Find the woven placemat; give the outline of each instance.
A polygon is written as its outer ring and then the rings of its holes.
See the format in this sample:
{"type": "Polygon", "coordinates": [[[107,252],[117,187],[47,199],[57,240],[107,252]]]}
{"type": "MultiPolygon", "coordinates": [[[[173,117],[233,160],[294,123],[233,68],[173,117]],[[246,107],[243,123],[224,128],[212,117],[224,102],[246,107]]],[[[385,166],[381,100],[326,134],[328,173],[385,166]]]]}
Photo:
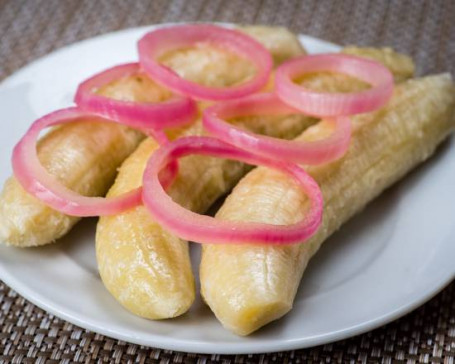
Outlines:
{"type": "MultiPolygon", "coordinates": [[[[251,1],[229,0],[120,1],[98,0],[0,0],[0,80],[29,62],[67,44],[108,32],[125,28],[164,22],[205,20],[244,23],[257,23],[286,26],[297,32],[304,33],[341,44],[374,45],[388,45],[411,55],[416,61],[419,74],[443,71],[455,72],[455,1],[359,1],[355,0],[339,1],[314,0],[310,1],[277,1],[273,0],[251,1]]],[[[363,362],[453,363],[455,356],[455,283],[451,284],[432,300],[409,315],[379,329],[351,339],[310,349],[271,354],[226,356],[178,353],[135,345],[116,340],[79,328],[43,311],[27,301],[0,281],[0,363],[136,362],[141,363],[275,363],[363,362]]]]}

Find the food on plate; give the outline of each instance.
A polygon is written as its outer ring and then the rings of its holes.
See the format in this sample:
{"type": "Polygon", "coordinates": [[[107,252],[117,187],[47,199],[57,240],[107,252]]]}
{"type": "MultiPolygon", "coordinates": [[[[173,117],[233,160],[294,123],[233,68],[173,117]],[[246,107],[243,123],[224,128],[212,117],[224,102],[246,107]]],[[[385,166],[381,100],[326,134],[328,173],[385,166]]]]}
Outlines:
{"type": "MultiPolygon", "coordinates": [[[[144,137],[143,133],[124,126],[101,122],[90,122],[92,118],[88,117],[82,122],[58,126],[45,135],[39,142],[37,147],[39,159],[46,170],[65,186],[85,196],[104,196],[114,181],[118,168],[128,155],[132,153],[144,137]]],[[[27,193],[13,175],[6,181],[0,196],[0,240],[7,244],[23,247],[44,245],[53,242],[64,235],[79,221],[80,217],[68,215],[54,209],[27,193]]],[[[133,73],[96,89],[96,95],[128,102],[157,103],[167,101],[172,94],[168,90],[159,86],[142,73],[133,73]]]]}
{"type": "MultiPolygon", "coordinates": [[[[138,145],[145,135],[124,126],[101,123],[83,123],[59,126],[50,132],[38,142],[38,155],[43,166],[65,186],[83,195],[90,196],[103,196],[111,186],[119,166],[124,160],[138,145]]],[[[37,246],[51,243],[65,235],[81,218],[64,214],[51,208],[26,192],[13,175],[6,181],[0,196],[0,239],[3,243],[22,247],[37,246]]],[[[172,93],[165,88],[160,87],[145,74],[141,73],[120,78],[100,87],[96,93],[117,100],[150,103],[166,101],[172,93]]],[[[168,62],[172,62],[174,58],[181,61],[175,62],[176,69],[183,73],[201,73],[200,63],[194,62],[207,50],[203,48],[187,51],[183,59],[178,53],[167,57],[168,62]]],[[[230,59],[231,63],[225,63],[222,71],[225,75],[229,74],[229,69],[236,68],[242,61],[239,56],[230,59]]],[[[285,34],[282,39],[293,47],[295,42],[291,34],[285,34]]],[[[286,46],[281,46],[280,50],[287,53],[286,46]]],[[[222,52],[218,51],[219,60],[222,52]]],[[[218,62],[218,68],[222,63],[218,62]]],[[[269,44],[274,45],[273,41],[269,44]]]]}
{"type": "Polygon", "coordinates": [[[252,37],[263,44],[270,52],[274,61],[275,66],[277,66],[289,59],[306,54],[306,52],[296,35],[284,27],[275,27],[255,25],[253,26],[239,26],[238,29],[252,37]]]}
{"type": "MultiPolygon", "coordinates": [[[[182,314],[188,310],[195,298],[194,280],[188,250],[188,244],[156,223],[143,205],[115,216],[101,217],[97,227],[96,246],[98,268],[104,284],[111,294],[126,308],[137,315],[152,319],[158,319],[174,317],[182,314]]],[[[178,177],[168,191],[174,200],[193,211],[204,213],[221,196],[231,190],[234,185],[249,169],[246,165],[237,162],[215,158],[191,156],[180,161],[178,177]]],[[[143,142],[121,167],[117,179],[107,196],[112,197],[142,185],[142,176],[146,163],[158,145],[153,139],[149,138],[143,142]]],[[[258,117],[242,120],[245,126],[263,134],[289,139],[294,137],[315,120],[303,115],[286,115],[279,117],[258,117]]],[[[213,79],[213,73],[206,72],[207,67],[213,67],[211,60],[213,53],[198,49],[190,49],[178,57],[188,57],[188,63],[182,61],[178,64],[205,65],[195,80],[209,86],[223,84],[223,80],[231,77],[231,68],[225,58],[233,56],[221,52],[217,54],[217,63],[222,65],[213,79]]],[[[271,48],[272,55],[281,58],[279,52],[295,54],[296,37],[289,33],[280,37],[280,47],[271,48]]],[[[172,133],[172,137],[195,135],[202,135],[204,132],[201,121],[197,120],[194,125],[172,133]]],[[[267,34],[273,38],[274,28],[268,28],[267,34]]],[[[234,66],[241,70],[241,63],[234,66]]],[[[198,70],[195,65],[194,75],[198,70]]],[[[269,41],[266,45],[275,43],[269,41]]]]}
{"type": "MultiPolygon", "coordinates": [[[[143,134],[125,126],[105,123],[84,121],[57,127],[44,136],[38,143],[38,153],[40,161],[47,170],[64,185],[73,190],[87,196],[103,196],[111,185],[117,173],[117,169],[124,160],[137,146],[143,138],[143,134]]],[[[21,247],[39,246],[50,243],[63,236],[79,221],[79,217],[67,215],[54,209],[27,193],[13,175],[6,181],[0,196],[0,240],[4,243],[21,247]]]]}
{"type": "Polygon", "coordinates": [[[116,300],[135,315],[150,319],[172,318],[187,312],[196,297],[188,240],[203,243],[200,273],[202,296],[223,325],[236,334],[247,335],[290,311],[305,267],[325,239],[384,190],[430,156],[455,126],[455,87],[449,74],[413,79],[414,61],[388,48],[347,47],[337,54],[307,55],[296,36],[284,28],[256,26],[230,29],[208,24],[190,24],[159,28],[144,35],[138,42],[139,62],[119,65],[98,73],[80,84],[75,97],[76,107],[58,110],[35,121],[14,148],[12,158],[14,176],[7,181],[0,197],[0,238],[8,244],[25,247],[47,244],[64,235],[82,216],[100,216],[96,231],[96,257],[102,282],[116,300]],[[232,190],[215,217],[203,216],[215,201],[232,190]],[[37,142],[40,132],[49,126],[54,128],[37,142]]]}
{"type": "Polygon", "coordinates": [[[390,69],[394,76],[396,82],[400,82],[412,77],[415,71],[414,63],[410,57],[396,52],[392,49],[387,47],[383,48],[373,48],[363,47],[350,46],[343,48],[342,53],[356,56],[360,56],[380,62],[390,69]]]}
{"type": "Polygon", "coordinates": [[[198,100],[219,101],[246,96],[258,91],[267,84],[273,64],[273,60],[269,51],[262,44],[251,37],[241,32],[208,24],[190,24],[171,27],[164,27],[146,34],[138,41],[139,62],[146,73],[155,81],[181,95],[185,95],[198,100]],[[197,65],[195,69],[179,73],[175,66],[189,62],[197,65]],[[195,58],[194,54],[200,53],[204,51],[204,57],[202,62],[195,58]],[[221,69],[230,69],[226,74],[219,74],[221,69]]]}
{"type": "MultiPolygon", "coordinates": [[[[150,217],[145,207],[141,206],[116,216],[102,217],[97,227],[97,235],[96,239],[98,267],[104,284],[115,298],[125,307],[139,316],[155,319],[177,316],[185,312],[190,307],[195,295],[187,243],[165,229],[150,217]]],[[[196,156],[190,156],[180,162],[180,171],[176,181],[167,192],[178,203],[190,210],[202,213],[208,209],[217,198],[229,191],[248,170],[240,163],[221,159],[196,156]]],[[[152,139],[147,139],[127,160],[121,168],[116,181],[108,196],[114,196],[141,185],[143,171],[147,161],[157,146],[152,139]]],[[[263,134],[284,138],[293,135],[309,125],[307,121],[303,122],[294,116],[285,118],[256,116],[235,119],[236,123],[254,131],[260,130],[263,134]]],[[[345,82],[354,83],[353,91],[357,83],[347,76],[332,78],[323,76],[326,87],[332,89],[338,85],[346,90],[345,82]]],[[[204,134],[199,120],[194,127],[188,128],[182,136],[204,134]]],[[[322,85],[316,77],[304,81],[307,86],[322,85]]]]}
{"type": "MultiPolygon", "coordinates": [[[[366,204],[420,163],[431,156],[441,141],[445,139],[455,126],[455,90],[450,75],[446,74],[409,80],[397,86],[393,96],[386,107],[375,112],[353,117],[353,137],[347,154],[339,160],[328,164],[304,167],[320,186],[324,199],[324,211],[322,224],[315,236],[303,244],[282,246],[232,245],[204,244],[200,268],[201,290],[204,299],[224,326],[239,335],[247,335],[268,323],[281,317],[291,309],[301,277],[308,262],[327,238],[352,216],[362,210],[366,204]]],[[[246,175],[236,186],[216,215],[219,220],[250,221],[287,225],[302,219],[306,211],[307,199],[293,180],[287,176],[268,168],[258,167],[246,175]]],[[[327,123],[321,122],[305,131],[298,139],[313,139],[326,132],[327,123]]]]}

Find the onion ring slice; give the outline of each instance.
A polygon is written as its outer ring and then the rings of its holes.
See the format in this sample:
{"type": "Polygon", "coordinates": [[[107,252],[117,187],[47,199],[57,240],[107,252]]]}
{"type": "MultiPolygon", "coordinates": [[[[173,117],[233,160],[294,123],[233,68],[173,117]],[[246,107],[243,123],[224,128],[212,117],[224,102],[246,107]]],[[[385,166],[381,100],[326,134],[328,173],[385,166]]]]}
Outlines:
{"type": "Polygon", "coordinates": [[[394,85],[393,76],[387,68],[377,62],[354,56],[341,54],[319,54],[315,55],[308,55],[293,59],[283,64],[275,71],[275,90],[279,98],[287,104],[303,112],[313,116],[326,117],[358,114],[375,110],[385,105],[392,95],[394,85]],[[372,85],[370,89],[364,91],[352,93],[323,93],[310,90],[293,82],[293,78],[304,74],[319,71],[330,71],[343,73],[355,77],[372,85]]]}
{"type": "Polygon", "coordinates": [[[124,124],[135,128],[139,128],[145,131],[150,129],[161,129],[179,126],[191,123],[197,112],[197,107],[194,101],[186,97],[176,96],[166,101],[157,103],[143,103],[119,100],[96,94],[93,91],[111,82],[120,78],[134,75],[141,72],[139,63],[129,63],[116,66],[99,73],[91,77],[80,84],[75,95],[74,101],[81,109],[124,124]]]}
{"type": "Polygon", "coordinates": [[[242,129],[223,120],[229,118],[240,116],[259,115],[280,115],[300,112],[285,104],[273,94],[257,94],[245,98],[218,103],[204,110],[203,117],[204,128],[213,135],[226,142],[248,151],[272,158],[291,162],[315,165],[330,162],[343,156],[348,149],[351,137],[351,123],[349,117],[338,117],[327,120],[335,125],[335,129],[331,135],[325,139],[310,142],[286,140],[259,135],[242,129]]]}
{"type": "Polygon", "coordinates": [[[300,167],[295,164],[274,160],[245,151],[215,138],[190,136],[178,139],[163,146],[154,153],[148,162],[143,177],[143,203],[157,222],[181,238],[202,243],[233,244],[279,244],[302,243],[316,232],[321,222],[323,204],[321,191],[316,182],[300,167]],[[280,170],[293,176],[308,196],[310,201],[310,208],[304,220],[296,224],[284,226],[250,222],[236,222],[217,220],[211,217],[197,214],[187,210],[172,200],[170,196],[166,194],[157,177],[159,171],[171,161],[189,154],[197,154],[214,156],[238,160],[246,163],[262,165],[280,170]]]}
{"type": "Polygon", "coordinates": [[[193,24],[191,25],[179,25],[155,30],[148,33],[140,39],[138,46],[140,63],[142,67],[151,78],[177,93],[185,95],[200,100],[206,100],[217,101],[241,97],[254,93],[266,85],[273,66],[273,60],[266,48],[254,39],[238,31],[207,24],[193,24]],[[254,77],[239,85],[223,88],[210,87],[186,80],[171,69],[161,64],[156,60],[166,52],[178,48],[191,46],[199,42],[207,42],[216,44],[250,60],[256,66],[256,73],[254,77]]]}
{"type": "MultiPolygon", "coordinates": [[[[89,216],[114,215],[133,207],[140,205],[142,201],[142,188],[138,188],[119,196],[113,198],[91,197],[82,196],[64,186],[51,176],[41,164],[37,156],[36,143],[40,132],[47,127],[88,119],[103,122],[116,122],[85,112],[73,107],[53,112],[35,121],[13,150],[12,161],[13,170],[16,178],[25,190],[30,194],[52,208],[68,215],[85,217],[89,216]]],[[[176,173],[176,164],[171,164],[169,168],[165,171],[163,183],[166,186],[170,184],[176,173]]],[[[155,131],[155,136],[158,142],[162,144],[167,142],[167,138],[163,131],[155,131]]]]}

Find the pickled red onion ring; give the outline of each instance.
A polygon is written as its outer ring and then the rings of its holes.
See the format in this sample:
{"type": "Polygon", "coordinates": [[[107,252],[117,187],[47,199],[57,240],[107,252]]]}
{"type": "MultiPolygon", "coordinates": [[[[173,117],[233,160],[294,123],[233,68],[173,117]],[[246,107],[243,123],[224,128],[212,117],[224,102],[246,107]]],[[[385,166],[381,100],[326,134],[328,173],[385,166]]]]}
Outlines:
{"type": "Polygon", "coordinates": [[[215,138],[190,136],[178,139],[159,148],[149,160],[143,176],[143,203],[157,222],[181,238],[202,243],[233,244],[279,244],[302,243],[316,232],[321,222],[323,204],[321,191],[316,182],[300,167],[295,164],[271,159],[245,151],[215,138]],[[217,220],[211,217],[197,214],[185,209],[172,200],[170,196],[166,194],[157,177],[160,170],[171,161],[189,154],[197,154],[215,156],[237,160],[252,164],[258,164],[277,169],[294,177],[297,182],[309,198],[310,206],[308,213],[302,221],[295,224],[285,226],[251,222],[237,222],[217,220]]]}
{"type": "Polygon", "coordinates": [[[264,46],[252,38],[238,31],[207,24],[194,24],[190,25],[179,25],[155,30],[148,33],[139,41],[138,46],[140,63],[142,67],[149,76],[157,82],[177,93],[192,97],[196,99],[216,101],[237,98],[251,94],[261,89],[267,83],[273,64],[272,57],[264,46]],[[193,45],[201,42],[213,43],[250,60],[257,67],[255,76],[239,85],[223,88],[210,87],[186,80],[171,69],[159,63],[157,59],[166,52],[172,50],[193,45]]]}
{"type": "Polygon", "coordinates": [[[147,132],[148,129],[161,129],[173,127],[191,123],[196,115],[197,109],[195,102],[187,97],[176,96],[166,101],[157,103],[143,103],[128,101],[118,100],[100,95],[94,93],[97,89],[115,80],[125,77],[137,74],[141,72],[139,63],[130,63],[113,67],[97,74],[91,77],[80,84],[77,90],[74,101],[81,109],[124,124],[135,128],[139,128],[147,132]],[[143,121],[147,121],[146,125],[143,121]],[[147,126],[147,130],[143,129],[147,126]]]}
{"type": "Polygon", "coordinates": [[[392,73],[384,66],[377,62],[354,56],[341,54],[319,54],[315,55],[308,55],[293,59],[283,64],[275,71],[275,90],[278,97],[287,104],[309,115],[324,117],[352,115],[372,111],[385,105],[392,95],[394,85],[392,73]],[[372,88],[364,91],[352,93],[323,93],[310,90],[293,82],[293,78],[304,74],[320,71],[330,71],[343,73],[371,84],[372,88]]]}
{"type": "MultiPolygon", "coordinates": [[[[68,215],[85,217],[87,216],[113,215],[142,204],[141,194],[142,188],[138,188],[117,197],[112,198],[88,197],[80,195],[64,186],[51,176],[41,164],[37,156],[36,145],[37,139],[41,131],[46,127],[78,121],[86,121],[115,122],[74,108],[68,108],[53,112],[35,121],[13,150],[12,161],[13,170],[16,178],[25,190],[30,194],[52,208],[68,215]]],[[[170,184],[176,172],[176,164],[171,164],[164,175],[165,179],[162,183],[166,186],[170,184]]],[[[158,131],[154,133],[159,143],[167,143],[167,138],[163,132],[158,131]]]]}
{"type": "Polygon", "coordinates": [[[223,120],[223,119],[241,116],[262,115],[280,115],[300,112],[285,104],[273,94],[255,94],[241,99],[227,101],[216,104],[204,110],[203,117],[204,128],[213,135],[222,140],[245,150],[273,158],[291,162],[315,165],[329,162],[342,157],[348,149],[351,136],[351,123],[348,117],[338,117],[328,120],[335,125],[335,130],[328,138],[311,142],[286,140],[259,135],[242,129],[223,120]]]}

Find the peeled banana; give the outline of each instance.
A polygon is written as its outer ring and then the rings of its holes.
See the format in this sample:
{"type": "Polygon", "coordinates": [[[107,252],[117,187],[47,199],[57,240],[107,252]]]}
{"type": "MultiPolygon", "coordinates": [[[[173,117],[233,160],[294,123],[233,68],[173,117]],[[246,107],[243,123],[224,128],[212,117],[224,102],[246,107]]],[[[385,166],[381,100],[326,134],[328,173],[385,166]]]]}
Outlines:
{"type": "Polygon", "coordinates": [[[257,26],[243,26],[237,28],[262,43],[271,53],[274,61],[275,66],[277,66],[288,59],[296,57],[306,53],[298,38],[290,31],[284,27],[272,27],[255,25],[257,26]]]}
{"type": "MultiPolygon", "coordinates": [[[[160,319],[178,316],[187,311],[194,299],[194,283],[189,258],[187,243],[177,238],[163,229],[150,218],[144,207],[138,207],[126,213],[111,217],[102,217],[97,225],[96,248],[99,271],[104,284],[111,294],[126,308],[137,315],[151,319],[160,319]]],[[[249,169],[241,163],[191,155],[180,162],[180,174],[168,192],[173,199],[188,209],[201,213],[205,212],[216,199],[231,189],[249,169]]],[[[259,133],[287,139],[297,135],[315,121],[302,115],[281,117],[252,117],[232,121],[237,124],[259,133]]],[[[141,185],[141,178],[146,162],[157,146],[152,140],[146,140],[128,159],[121,168],[117,179],[108,196],[114,196],[141,185]]],[[[174,67],[180,64],[184,64],[183,59],[194,61],[200,57],[204,72],[199,74],[193,69],[186,75],[192,75],[194,81],[211,85],[219,85],[226,81],[217,79],[224,77],[232,82],[231,76],[222,76],[230,72],[229,62],[238,61],[229,57],[219,62],[217,77],[207,76],[207,67],[214,66],[204,58],[213,59],[216,49],[207,53],[207,49],[196,48],[187,50],[178,56],[178,63],[167,64],[174,67]]],[[[301,46],[296,48],[297,37],[281,28],[268,28],[260,27],[260,39],[268,47],[275,59],[279,58],[284,59],[286,55],[296,55],[297,49],[302,52],[301,46]],[[280,46],[276,46],[276,39],[280,39],[280,46]]],[[[199,121],[193,126],[169,133],[172,138],[191,135],[200,135],[204,132],[199,121]]],[[[335,77],[325,75],[323,84],[338,87],[356,81],[346,76],[335,77]]],[[[320,84],[316,77],[303,82],[315,88],[320,84]]],[[[238,75],[242,74],[242,63],[237,63],[238,75]]],[[[216,53],[217,61],[223,53],[216,53]]],[[[253,33],[259,28],[252,27],[253,33]]],[[[248,27],[242,29],[248,32],[248,27]]]]}
{"type": "MultiPolygon", "coordinates": [[[[101,217],[97,226],[96,245],[98,268],[104,284],[111,294],[126,308],[137,315],[151,319],[171,318],[182,314],[188,310],[194,300],[195,294],[194,282],[188,251],[188,244],[165,230],[152,219],[144,207],[140,206],[127,212],[112,217],[101,217]]],[[[168,191],[173,199],[188,209],[198,212],[205,212],[215,200],[230,190],[249,169],[241,163],[214,158],[195,156],[190,156],[182,159],[179,164],[179,175],[168,191]]],[[[197,48],[186,50],[179,55],[175,54],[174,63],[166,63],[173,67],[184,64],[195,65],[185,74],[195,81],[213,86],[230,84],[234,81],[232,69],[236,69],[235,76],[239,77],[248,73],[249,69],[243,67],[243,62],[215,50],[197,48]],[[217,72],[209,72],[214,66],[217,72]],[[213,58],[218,64],[213,64],[213,58]]],[[[120,169],[119,174],[107,196],[114,196],[141,185],[142,175],[146,162],[157,146],[153,140],[147,138],[125,162],[120,169]]],[[[251,118],[247,121],[237,121],[259,132],[278,137],[287,138],[294,137],[315,120],[301,115],[292,115],[283,117],[263,118],[251,118]]],[[[290,33],[281,36],[281,47],[269,49],[276,56],[282,52],[286,54],[294,54],[296,38],[290,33]]],[[[169,134],[173,138],[186,135],[200,135],[204,133],[200,120],[191,126],[169,134]]],[[[273,38],[276,31],[281,33],[282,29],[268,28],[264,33],[263,39],[273,38]]]]}
{"type": "Polygon", "coordinates": [[[342,53],[358,56],[378,61],[383,64],[391,70],[394,76],[395,82],[401,82],[413,76],[415,69],[414,63],[410,57],[406,55],[395,52],[392,48],[384,47],[386,48],[375,48],[361,47],[350,46],[343,48],[342,53]]]}
{"type": "MultiPolygon", "coordinates": [[[[75,123],[57,128],[48,133],[38,144],[38,155],[45,168],[67,187],[87,196],[103,196],[112,184],[118,167],[124,160],[138,145],[143,138],[142,134],[120,125],[93,123],[75,123]]],[[[25,192],[15,178],[11,177],[6,182],[0,196],[0,241],[12,245],[23,247],[44,245],[54,241],[67,233],[80,218],[66,215],[52,209],[25,192]]],[[[163,61],[188,78],[203,82],[207,81],[219,86],[228,85],[234,81],[246,77],[255,71],[247,61],[233,55],[226,57],[226,53],[216,49],[210,53],[210,48],[203,48],[177,52],[167,55],[163,61]],[[214,72],[225,76],[214,77],[214,72]],[[213,82],[214,78],[225,83],[213,82]],[[241,70],[239,75],[233,70],[241,70]],[[204,75],[205,80],[197,75],[204,75]]],[[[168,91],[158,86],[144,75],[132,77],[125,77],[100,88],[97,92],[106,96],[126,101],[155,102],[163,101],[171,95],[168,91]]],[[[296,52],[294,35],[271,28],[260,33],[263,39],[268,39],[267,33],[272,35],[278,32],[283,43],[278,51],[292,53],[296,52]]],[[[269,41],[272,47],[276,47],[276,42],[269,41]]],[[[272,54],[277,54],[278,50],[272,50],[272,54]]]]}
{"type": "MultiPolygon", "coordinates": [[[[104,196],[114,181],[118,168],[128,155],[132,153],[144,137],[142,133],[118,124],[94,122],[77,122],[54,128],[40,140],[37,147],[39,159],[47,171],[67,187],[85,196],[104,196]]],[[[22,247],[38,246],[50,243],[66,234],[80,218],[63,214],[51,208],[28,194],[12,175],[6,182],[0,196],[0,242],[22,247]]],[[[100,88],[97,92],[105,96],[127,101],[150,102],[159,102],[169,97],[170,93],[156,84],[145,76],[141,75],[125,77],[100,88]]]]}
{"type": "MultiPolygon", "coordinates": [[[[455,126],[455,88],[450,75],[444,74],[406,81],[397,86],[391,100],[383,109],[353,118],[353,137],[347,154],[340,160],[324,165],[305,167],[321,187],[324,199],[323,222],[315,236],[303,244],[282,246],[234,245],[204,245],[200,268],[201,292],[205,300],[217,317],[226,328],[239,335],[247,335],[286,314],[291,308],[305,267],[324,241],[329,236],[351,217],[363,209],[366,204],[424,160],[431,156],[440,142],[445,139],[455,126]]],[[[307,205],[307,199],[293,179],[279,172],[263,167],[258,167],[245,176],[238,184],[215,217],[226,220],[251,221],[278,224],[291,224],[303,219],[307,205]]],[[[326,123],[322,121],[306,131],[296,139],[303,140],[317,139],[330,132],[326,123]]]]}
{"type": "MultiPolygon", "coordinates": [[[[88,196],[102,196],[107,191],[115,177],[118,167],[123,161],[136,147],[143,137],[140,133],[123,126],[96,122],[78,122],[59,127],[53,130],[38,142],[38,155],[41,162],[46,169],[64,185],[79,193],[88,196]]],[[[65,235],[80,218],[63,214],[47,206],[27,193],[13,176],[6,181],[0,196],[0,242],[21,247],[28,247],[48,244],[65,235]]]]}

